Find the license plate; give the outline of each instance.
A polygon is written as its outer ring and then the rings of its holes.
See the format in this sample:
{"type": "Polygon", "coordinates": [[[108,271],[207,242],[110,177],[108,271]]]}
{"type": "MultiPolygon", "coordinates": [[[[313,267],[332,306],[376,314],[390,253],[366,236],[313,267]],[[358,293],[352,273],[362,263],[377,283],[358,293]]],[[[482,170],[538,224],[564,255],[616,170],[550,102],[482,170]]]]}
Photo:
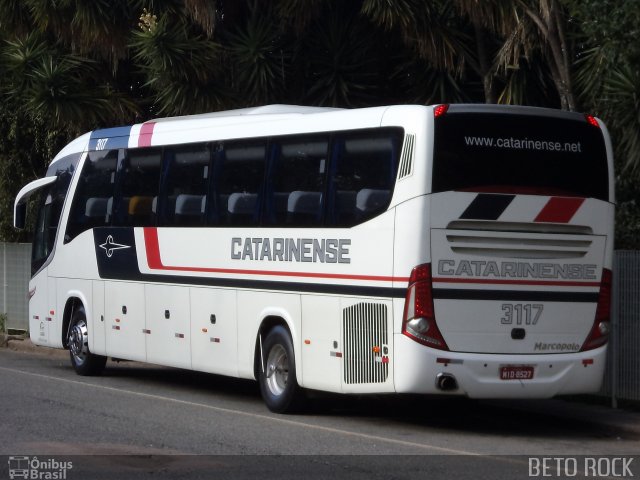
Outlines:
{"type": "Polygon", "coordinates": [[[500,380],[528,380],[533,378],[534,374],[534,366],[521,365],[519,366],[506,366],[500,367],[500,380]]]}

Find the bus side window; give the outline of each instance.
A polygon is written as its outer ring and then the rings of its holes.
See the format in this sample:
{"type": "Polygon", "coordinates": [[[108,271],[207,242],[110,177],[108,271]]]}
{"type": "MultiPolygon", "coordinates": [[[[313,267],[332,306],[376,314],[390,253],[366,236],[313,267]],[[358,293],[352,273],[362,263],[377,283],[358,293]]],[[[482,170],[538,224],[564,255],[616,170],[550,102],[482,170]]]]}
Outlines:
{"type": "Polygon", "coordinates": [[[266,192],[266,208],[265,223],[269,225],[308,226],[321,224],[329,141],[327,135],[318,136],[282,139],[273,142],[273,157],[266,192]]]}
{"type": "Polygon", "coordinates": [[[192,226],[203,225],[205,216],[206,198],[208,186],[210,166],[210,152],[206,143],[182,147],[165,148],[165,160],[166,164],[160,200],[153,211],[158,214],[158,225],[163,226],[175,225],[192,226]]]}
{"type": "Polygon", "coordinates": [[[161,149],[133,149],[128,151],[127,157],[123,160],[119,172],[119,178],[120,190],[113,204],[113,226],[150,226],[155,225],[155,216],[153,211],[154,203],[157,205],[161,165],[161,149]]]}
{"type": "Polygon", "coordinates": [[[259,215],[265,168],[266,141],[233,141],[220,146],[215,156],[213,182],[214,180],[213,206],[216,210],[209,215],[211,222],[223,225],[253,226],[259,224],[259,215]]]}
{"type": "Polygon", "coordinates": [[[397,129],[386,129],[336,135],[334,141],[331,180],[329,187],[328,222],[331,225],[348,227],[361,223],[386,210],[391,200],[399,158],[399,154],[402,142],[402,132],[397,129]]]}
{"type": "Polygon", "coordinates": [[[69,242],[81,233],[89,229],[109,225],[110,221],[108,210],[109,206],[113,201],[115,177],[118,158],[118,149],[108,151],[95,151],[89,152],[78,181],[70,212],[65,238],[65,242],[69,242]]]}

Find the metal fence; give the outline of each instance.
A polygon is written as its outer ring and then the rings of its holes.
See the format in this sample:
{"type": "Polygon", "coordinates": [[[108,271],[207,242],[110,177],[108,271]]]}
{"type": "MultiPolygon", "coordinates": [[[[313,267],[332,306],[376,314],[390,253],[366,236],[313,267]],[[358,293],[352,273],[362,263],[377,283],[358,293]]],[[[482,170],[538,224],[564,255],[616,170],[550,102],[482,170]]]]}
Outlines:
{"type": "Polygon", "coordinates": [[[613,407],[619,399],[640,401],[640,251],[616,251],[614,258],[613,294],[612,299],[612,332],[608,354],[608,364],[601,394],[611,397],[613,407]]]}
{"type": "MultiPolygon", "coordinates": [[[[608,354],[608,363],[602,390],[600,394],[611,398],[614,406],[617,399],[640,401],[640,251],[616,251],[614,257],[614,269],[612,307],[612,331],[608,354]]],[[[3,276],[3,287],[0,299],[0,313],[6,313],[8,318],[7,328],[28,330],[28,307],[26,294],[30,275],[30,262],[31,248],[30,244],[20,244],[0,243],[0,271],[3,276]]]]}
{"type": "Polygon", "coordinates": [[[31,244],[0,243],[0,272],[2,276],[2,290],[0,294],[0,313],[7,314],[7,328],[24,330],[28,330],[28,303],[27,299],[28,283],[30,276],[31,244]]]}

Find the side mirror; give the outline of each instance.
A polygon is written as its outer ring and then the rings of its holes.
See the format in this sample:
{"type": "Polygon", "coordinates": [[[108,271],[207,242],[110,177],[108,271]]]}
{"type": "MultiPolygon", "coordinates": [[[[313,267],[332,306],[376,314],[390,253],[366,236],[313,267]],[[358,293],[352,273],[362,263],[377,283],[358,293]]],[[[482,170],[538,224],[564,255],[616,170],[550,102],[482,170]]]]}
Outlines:
{"type": "Polygon", "coordinates": [[[16,198],[14,204],[14,227],[18,229],[24,229],[26,223],[27,199],[38,190],[57,181],[57,176],[50,176],[33,181],[21,189],[16,198]]]}

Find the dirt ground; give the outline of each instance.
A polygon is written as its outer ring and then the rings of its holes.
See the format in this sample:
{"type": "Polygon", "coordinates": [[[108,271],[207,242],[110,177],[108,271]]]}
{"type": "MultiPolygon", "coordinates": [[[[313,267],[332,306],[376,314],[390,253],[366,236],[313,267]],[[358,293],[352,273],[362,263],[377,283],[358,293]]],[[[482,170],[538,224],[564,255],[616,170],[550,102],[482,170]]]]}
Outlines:
{"type": "Polygon", "coordinates": [[[69,354],[67,350],[38,346],[34,345],[28,337],[16,336],[13,335],[9,336],[5,334],[0,334],[0,348],[8,348],[9,350],[21,352],[39,354],[54,357],[68,357],[69,354]]]}

